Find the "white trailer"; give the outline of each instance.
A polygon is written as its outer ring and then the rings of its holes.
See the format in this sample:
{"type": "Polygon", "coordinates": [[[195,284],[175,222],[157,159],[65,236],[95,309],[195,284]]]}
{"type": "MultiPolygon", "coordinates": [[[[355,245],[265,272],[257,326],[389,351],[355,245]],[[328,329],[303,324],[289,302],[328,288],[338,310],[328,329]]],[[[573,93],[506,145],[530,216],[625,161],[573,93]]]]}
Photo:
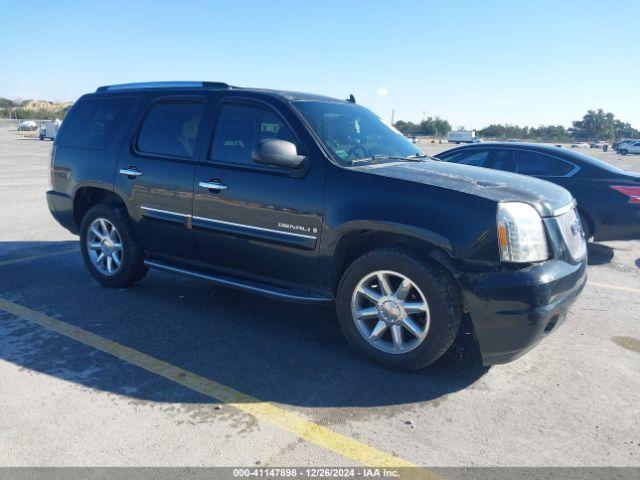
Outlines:
{"type": "Polygon", "coordinates": [[[61,122],[61,121],[57,119],[53,121],[45,121],[40,124],[39,133],[39,139],[44,140],[48,138],[54,140],[58,132],[61,122]]]}
{"type": "Polygon", "coordinates": [[[458,131],[450,131],[447,138],[448,142],[457,144],[462,143],[477,143],[481,141],[476,135],[476,130],[458,130],[458,131]]]}

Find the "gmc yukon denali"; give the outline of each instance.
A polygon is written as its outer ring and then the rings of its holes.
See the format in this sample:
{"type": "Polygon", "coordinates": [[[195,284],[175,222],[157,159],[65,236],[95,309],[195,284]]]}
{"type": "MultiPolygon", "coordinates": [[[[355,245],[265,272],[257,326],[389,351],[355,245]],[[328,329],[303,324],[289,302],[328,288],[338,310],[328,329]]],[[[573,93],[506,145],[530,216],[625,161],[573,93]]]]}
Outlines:
{"type": "Polygon", "coordinates": [[[90,275],[107,287],[122,288],[143,279],[149,267],[204,278],[220,285],[299,302],[335,302],[341,330],[352,347],[367,359],[393,369],[415,370],[433,363],[451,347],[464,319],[468,319],[485,365],[506,363],[523,354],[560,325],[586,281],[586,245],[572,195],[559,186],[528,176],[433,160],[370,111],[354,102],[295,92],[242,88],[214,82],[164,82],[105,86],[78,99],[65,119],[51,151],[51,189],[47,194],[49,208],[59,223],[80,237],[83,258],[90,275]]]}

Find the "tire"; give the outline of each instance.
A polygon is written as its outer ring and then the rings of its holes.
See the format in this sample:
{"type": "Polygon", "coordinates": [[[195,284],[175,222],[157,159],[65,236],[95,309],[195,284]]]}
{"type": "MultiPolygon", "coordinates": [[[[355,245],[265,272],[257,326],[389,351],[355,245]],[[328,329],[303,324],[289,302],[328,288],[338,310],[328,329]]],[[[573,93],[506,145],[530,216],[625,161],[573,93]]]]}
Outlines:
{"type": "Polygon", "coordinates": [[[627,149],[623,149],[619,150],[619,152],[621,155],[627,155],[629,153],[627,149]]]}
{"type": "Polygon", "coordinates": [[[103,204],[98,204],[88,210],[83,219],[80,230],[80,242],[83,259],[86,267],[94,278],[104,286],[112,288],[120,288],[129,286],[146,276],[148,269],[144,264],[144,255],[143,250],[135,238],[126,209],[122,207],[114,207],[103,204]],[[112,273],[105,272],[107,264],[104,260],[96,265],[95,258],[103,250],[90,248],[88,243],[101,244],[99,237],[89,229],[94,225],[97,231],[104,236],[104,230],[101,226],[101,219],[106,220],[105,224],[115,227],[116,235],[107,236],[107,240],[111,242],[110,246],[121,244],[118,256],[121,262],[117,268],[113,270],[116,260],[112,258],[112,273]]]}
{"type": "Polygon", "coordinates": [[[579,211],[579,216],[580,220],[584,233],[586,241],[589,242],[593,237],[593,233],[590,220],[589,219],[584,213],[580,212],[579,211]]]}
{"type": "MultiPolygon", "coordinates": [[[[459,330],[462,316],[461,299],[458,287],[445,271],[410,251],[400,248],[384,248],[369,252],[355,260],[344,273],[338,287],[336,306],[340,327],[349,344],[363,357],[386,368],[408,371],[418,370],[432,364],[446,352],[452,344],[459,330]],[[370,293],[376,286],[377,272],[382,272],[395,295],[399,292],[398,285],[408,279],[413,285],[406,302],[399,308],[391,301],[391,310],[386,311],[389,300],[372,302],[366,296],[364,302],[371,302],[363,307],[361,289],[356,294],[356,289],[371,277],[371,289],[365,289],[370,293]],[[414,325],[423,328],[424,335],[421,340],[402,324],[400,337],[405,340],[405,350],[398,350],[393,330],[408,314],[414,325]],[[379,323],[385,323],[384,330],[375,345],[365,338],[365,332],[377,330],[379,323]],[[409,315],[404,306],[419,304],[422,300],[426,300],[427,308],[423,319],[422,312],[409,315]],[[377,312],[368,314],[371,318],[357,322],[353,311],[377,312]],[[390,311],[395,317],[388,324],[390,311]]],[[[382,282],[378,282],[376,293],[380,293],[382,282]]]]}

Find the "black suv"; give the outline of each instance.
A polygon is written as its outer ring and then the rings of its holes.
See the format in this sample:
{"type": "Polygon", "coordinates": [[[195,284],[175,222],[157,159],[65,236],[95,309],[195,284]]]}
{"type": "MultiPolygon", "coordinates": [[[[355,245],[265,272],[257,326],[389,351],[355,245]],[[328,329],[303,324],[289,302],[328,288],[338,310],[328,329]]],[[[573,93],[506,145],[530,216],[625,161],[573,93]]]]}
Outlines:
{"type": "Polygon", "coordinates": [[[505,363],[521,355],[561,323],[586,281],[586,246],[572,196],[564,189],[547,182],[515,174],[431,160],[403,136],[353,99],[343,101],[309,94],[233,87],[223,83],[181,82],[106,86],[80,98],[64,121],[51,153],[52,190],[47,193],[49,207],[55,218],[71,232],[80,234],[82,253],[89,272],[106,287],[124,287],[144,278],[148,266],[199,277],[219,284],[295,301],[336,303],[340,325],[350,345],[367,358],[390,368],[413,370],[434,362],[452,345],[464,317],[470,319],[485,364],[505,363]]]}

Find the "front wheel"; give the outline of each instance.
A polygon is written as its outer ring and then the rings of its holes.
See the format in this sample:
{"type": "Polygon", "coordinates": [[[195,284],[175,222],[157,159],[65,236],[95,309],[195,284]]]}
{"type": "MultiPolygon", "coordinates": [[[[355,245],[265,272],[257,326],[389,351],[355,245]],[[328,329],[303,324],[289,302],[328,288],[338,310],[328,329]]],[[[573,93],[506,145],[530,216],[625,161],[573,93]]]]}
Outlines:
{"type": "Polygon", "coordinates": [[[588,219],[585,214],[584,214],[580,212],[579,215],[580,220],[585,237],[585,239],[588,243],[593,237],[593,234],[590,221],[588,219]]]}
{"type": "Polygon", "coordinates": [[[622,155],[627,155],[629,153],[627,149],[622,149],[618,152],[622,155]]]}
{"type": "Polygon", "coordinates": [[[141,279],[147,274],[147,268],[144,264],[144,254],[133,233],[126,210],[122,207],[113,207],[101,204],[93,207],[87,212],[83,219],[80,231],[81,249],[85,264],[91,275],[103,285],[108,287],[117,288],[128,286],[141,279]]]}
{"type": "Polygon", "coordinates": [[[384,248],[367,253],[353,262],[345,272],[340,282],[337,297],[337,310],[341,329],[351,346],[364,357],[384,367],[400,370],[415,370],[428,366],[442,356],[453,343],[461,322],[461,300],[457,287],[444,271],[407,250],[396,248],[384,248]]]}

